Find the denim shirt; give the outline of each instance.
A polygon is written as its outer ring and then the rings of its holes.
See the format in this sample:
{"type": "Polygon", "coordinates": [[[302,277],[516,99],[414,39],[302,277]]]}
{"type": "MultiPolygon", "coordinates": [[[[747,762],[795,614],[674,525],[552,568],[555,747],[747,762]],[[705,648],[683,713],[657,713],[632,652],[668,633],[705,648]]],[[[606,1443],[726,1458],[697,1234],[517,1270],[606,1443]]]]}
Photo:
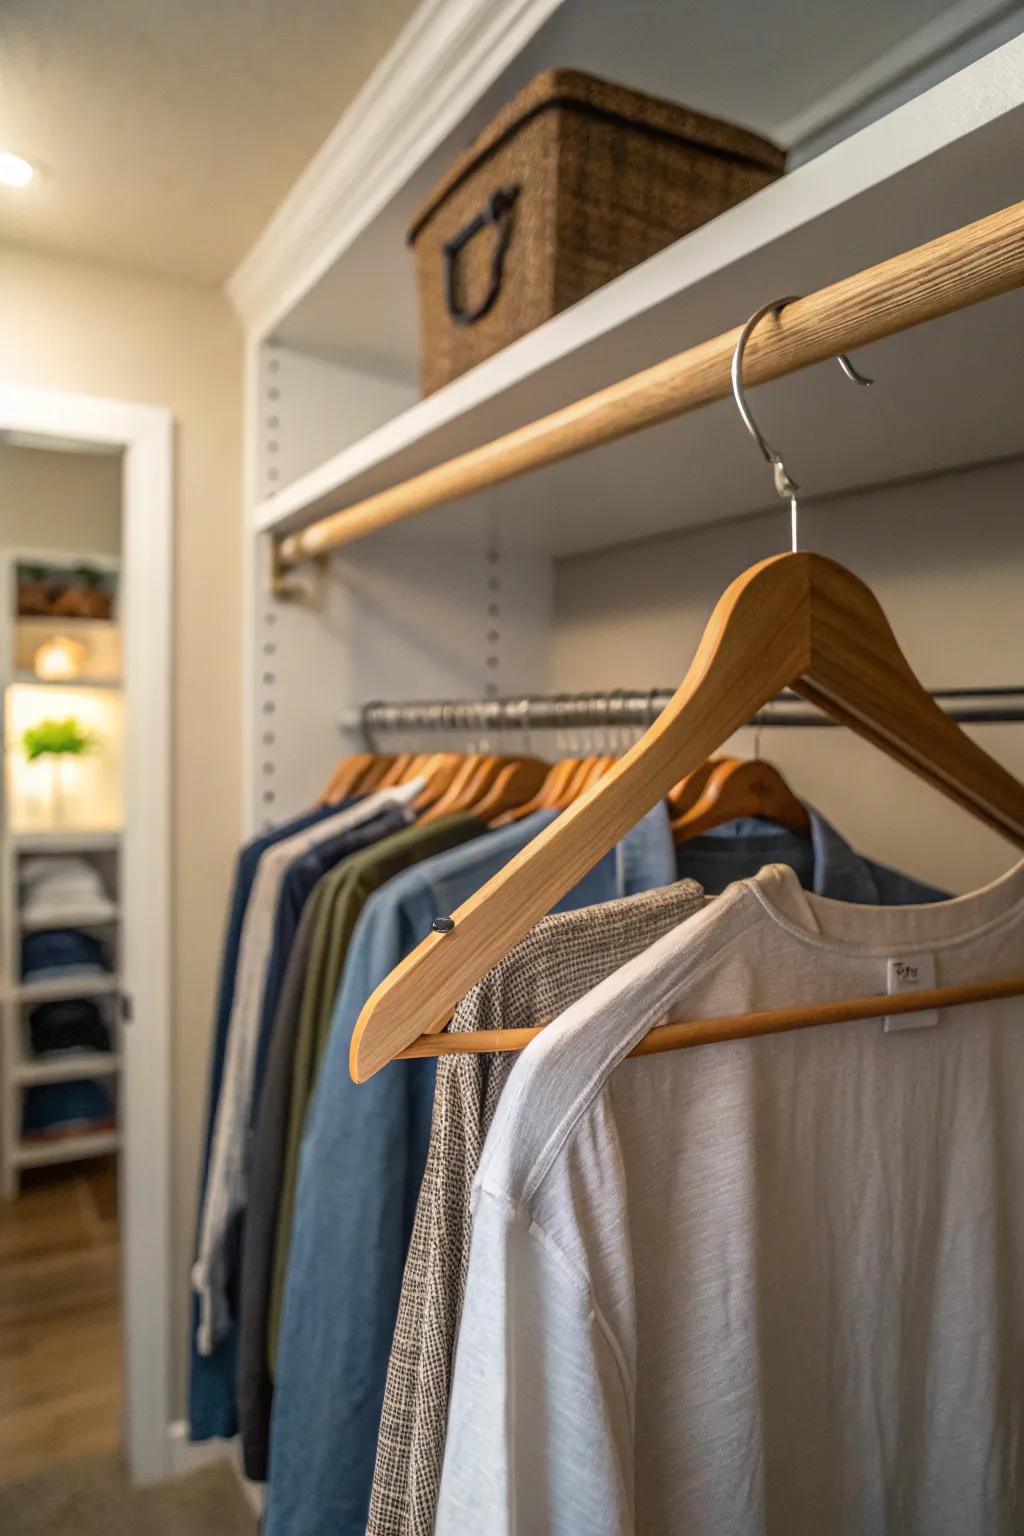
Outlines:
{"type": "Polygon", "coordinates": [[[868,859],[856,852],[812,806],[806,806],[810,822],[810,840],[758,818],[735,821],[679,844],[677,851],[678,876],[696,879],[709,895],[721,893],[733,881],[754,877],[767,864],[782,863],[792,867],[802,886],[816,894],[837,900],[873,906],[897,906],[928,903],[948,899],[948,894],[868,859]]]}
{"type": "MultiPolygon", "coordinates": [[[[361,1086],[350,1081],[347,1056],[355,1021],[372,990],[429,931],[434,917],[449,915],[553,819],[554,812],[540,812],[413,867],[391,880],[368,901],[354,933],[305,1130],[284,1308],[278,1350],[264,1536],[360,1536],[365,1531],[380,1412],[405,1260],[427,1151],[433,1106],[435,1063],[431,1060],[393,1062],[361,1086]]],[[[571,910],[672,883],[675,855],[666,809],[661,803],[554,908],[571,910]]]]}

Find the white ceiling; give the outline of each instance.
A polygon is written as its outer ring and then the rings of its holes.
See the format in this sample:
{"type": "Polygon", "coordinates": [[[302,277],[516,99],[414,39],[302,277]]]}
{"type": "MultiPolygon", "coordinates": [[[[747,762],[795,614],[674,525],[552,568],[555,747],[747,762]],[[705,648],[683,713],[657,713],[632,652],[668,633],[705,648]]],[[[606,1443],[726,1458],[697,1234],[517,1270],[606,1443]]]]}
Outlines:
{"type": "Polygon", "coordinates": [[[417,0],[0,0],[0,147],[24,155],[40,172],[23,192],[0,187],[0,242],[81,258],[124,264],[214,285],[227,277],[414,9],[417,0]]]}

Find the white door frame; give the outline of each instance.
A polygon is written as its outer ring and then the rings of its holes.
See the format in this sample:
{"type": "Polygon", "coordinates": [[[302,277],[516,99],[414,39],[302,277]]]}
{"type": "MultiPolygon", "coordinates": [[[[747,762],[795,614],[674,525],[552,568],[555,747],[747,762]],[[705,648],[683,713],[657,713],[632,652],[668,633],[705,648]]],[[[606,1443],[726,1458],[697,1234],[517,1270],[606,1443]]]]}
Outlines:
{"type": "Polygon", "coordinates": [[[135,1020],[124,1029],[121,1108],[122,1148],[120,1195],[124,1353],[123,1446],[132,1479],[144,1483],[167,1473],[171,1326],[171,1209],[170,1082],[171,1060],[171,778],[173,519],[173,418],[168,410],[52,390],[0,384],[0,431],[59,437],[123,450],[121,596],[125,713],[125,832],[121,850],[122,971],[135,1020]]]}

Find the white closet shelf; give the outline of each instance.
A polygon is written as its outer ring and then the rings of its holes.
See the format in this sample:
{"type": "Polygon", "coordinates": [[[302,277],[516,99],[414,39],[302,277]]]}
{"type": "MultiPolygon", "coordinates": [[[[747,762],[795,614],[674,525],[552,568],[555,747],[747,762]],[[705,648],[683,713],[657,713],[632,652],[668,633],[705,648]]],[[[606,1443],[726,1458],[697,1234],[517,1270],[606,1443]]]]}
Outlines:
{"type": "Polygon", "coordinates": [[[102,1156],[118,1149],[120,1145],[120,1134],[117,1130],[88,1133],[73,1137],[55,1138],[52,1142],[44,1141],[35,1142],[21,1141],[14,1149],[13,1159],[15,1166],[21,1169],[51,1165],[102,1156]]]}
{"type": "MultiPolygon", "coordinates": [[[[1024,39],[1016,39],[859,132],[669,248],[288,485],[255,508],[260,531],[285,533],[452,457],[736,324],[767,299],[822,286],[1020,200],[1019,145],[1024,139],[1024,39]]],[[[1024,301],[1017,292],[869,347],[857,360],[878,379],[874,391],[855,391],[827,364],[773,384],[756,396],[769,438],[784,446],[808,497],[832,495],[898,479],[1011,457],[1024,452],[1019,410],[1019,337],[1024,301]]],[[[376,537],[411,540],[464,540],[480,522],[481,505],[497,510],[503,545],[567,554],[757,511],[772,503],[770,479],[727,401],[463,502],[413,519],[376,537]]]]}
{"type": "Polygon", "coordinates": [[[120,909],[112,902],[102,903],[56,906],[38,909],[30,913],[22,912],[18,914],[18,923],[23,932],[39,931],[51,928],[69,928],[98,926],[118,921],[120,909]]]}
{"type": "Polygon", "coordinates": [[[14,672],[10,680],[14,684],[56,689],[117,690],[123,687],[123,680],[119,677],[112,678],[83,676],[65,679],[42,679],[30,671],[25,670],[14,672]]]}
{"type": "Polygon", "coordinates": [[[112,851],[119,847],[121,836],[119,831],[62,831],[48,832],[29,832],[13,834],[10,842],[17,853],[80,853],[112,851]]]}
{"type": "Polygon", "coordinates": [[[78,977],[71,976],[15,985],[11,990],[12,999],[16,1002],[31,1004],[48,1001],[102,996],[114,994],[119,990],[120,982],[116,975],[86,973],[78,977]]]}
{"type": "Polygon", "coordinates": [[[121,1060],[119,1055],[109,1052],[82,1051],[59,1054],[22,1061],[14,1070],[14,1081],[21,1085],[28,1085],[115,1076],[120,1070],[121,1060]]]}
{"type": "MultiPolygon", "coordinates": [[[[91,629],[99,632],[112,630],[118,627],[121,618],[94,618],[77,615],[45,614],[17,614],[14,619],[15,625],[32,626],[58,631],[67,629],[73,632],[80,633],[91,629]]],[[[56,560],[54,564],[59,566],[62,561],[56,560]]],[[[34,563],[46,563],[39,559],[34,563]]]]}

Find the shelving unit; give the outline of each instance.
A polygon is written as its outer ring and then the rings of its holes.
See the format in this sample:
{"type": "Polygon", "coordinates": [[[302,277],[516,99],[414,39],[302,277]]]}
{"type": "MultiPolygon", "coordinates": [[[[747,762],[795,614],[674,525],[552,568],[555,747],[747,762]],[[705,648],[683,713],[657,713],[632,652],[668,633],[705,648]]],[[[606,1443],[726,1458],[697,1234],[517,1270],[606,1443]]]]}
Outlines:
{"type": "MultiPolygon", "coordinates": [[[[0,682],[3,699],[2,729],[5,752],[5,785],[0,823],[0,930],[4,936],[0,966],[0,1192],[7,1198],[17,1194],[21,1170],[104,1155],[120,1145],[117,1131],[103,1130],[47,1140],[21,1137],[25,1095],[37,1086],[94,1079],[110,1084],[116,1106],[120,1068],[120,978],[118,972],[120,905],[120,831],[114,826],[25,827],[14,772],[14,743],[10,721],[14,690],[38,689],[39,713],[53,700],[55,713],[64,709],[60,694],[73,689],[70,698],[88,699],[91,689],[115,712],[120,706],[120,645],[116,620],[85,619],[66,616],[18,618],[15,597],[15,570],[20,563],[64,567],[84,563],[113,568],[113,562],[77,553],[2,550],[3,608],[0,620],[0,682]],[[25,981],[21,977],[22,937],[51,928],[79,928],[101,939],[109,955],[113,970],[25,981]],[[87,1049],[34,1057],[30,1046],[29,1015],[38,1004],[88,998],[98,1004],[110,1037],[111,1051],[87,1049]],[[97,869],[105,894],[102,900],[52,904],[27,913],[21,902],[21,869],[25,859],[80,855],[97,869]],[[54,634],[73,634],[87,644],[83,676],[46,681],[26,667],[38,646],[54,634]]],[[[117,787],[107,783],[106,815],[116,808],[117,787]]],[[[78,808],[84,817],[95,816],[97,807],[83,802],[78,808]]],[[[110,771],[117,773],[115,734],[110,771]]]]}

